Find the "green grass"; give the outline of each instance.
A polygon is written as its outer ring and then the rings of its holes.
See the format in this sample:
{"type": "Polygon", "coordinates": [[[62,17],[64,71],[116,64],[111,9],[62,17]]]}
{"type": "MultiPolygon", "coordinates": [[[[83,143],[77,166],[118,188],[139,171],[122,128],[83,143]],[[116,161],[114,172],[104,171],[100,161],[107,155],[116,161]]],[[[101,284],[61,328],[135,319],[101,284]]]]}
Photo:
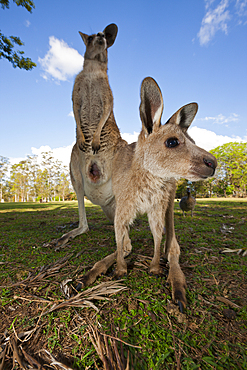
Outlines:
{"type": "MultiPolygon", "coordinates": [[[[4,338],[34,329],[34,333],[29,340],[23,343],[18,342],[27,353],[41,362],[46,360],[42,351],[46,349],[58,360],[74,369],[103,369],[103,365],[89,337],[89,322],[102,333],[121,340],[116,342],[119,353],[126,359],[129,351],[131,368],[136,370],[173,369],[247,369],[247,285],[246,281],[247,269],[246,257],[233,253],[220,254],[224,248],[237,249],[246,248],[247,232],[247,202],[240,200],[204,200],[197,200],[193,219],[190,215],[183,217],[177,202],[174,202],[176,235],[181,248],[180,264],[188,282],[187,297],[188,303],[185,314],[181,314],[171,300],[171,291],[166,285],[166,278],[149,276],[147,267],[148,263],[140,259],[139,255],[150,257],[153,253],[153,241],[146,217],[139,217],[130,231],[133,248],[133,252],[128,259],[128,275],[122,283],[129,289],[112,296],[110,300],[94,301],[100,312],[96,312],[91,308],[79,308],[67,307],[41,316],[54,303],[62,302],[65,298],[60,288],[60,283],[68,278],[73,279],[69,286],[76,286],[77,282],[94,263],[115,250],[114,227],[109,224],[100,208],[87,203],[86,210],[90,231],[76,238],[63,248],[55,250],[54,244],[47,244],[73,228],[78,220],[77,202],[58,202],[41,204],[27,203],[10,203],[0,204],[0,283],[1,287],[0,310],[0,344],[4,346],[4,338]],[[42,266],[48,267],[49,273],[42,278],[25,283],[25,279],[31,274],[34,278],[39,273],[42,266]],[[66,256],[70,259],[52,274],[50,269],[57,261],[66,256]],[[227,308],[235,316],[230,320],[227,315],[227,308]],[[227,299],[224,304],[218,297],[227,299]],[[23,284],[13,285],[22,280],[23,284]]],[[[112,279],[112,271],[96,280],[95,285],[112,279]]],[[[6,370],[13,368],[10,353],[5,360],[6,370]]],[[[164,276],[169,271],[165,265],[164,276]]]]}

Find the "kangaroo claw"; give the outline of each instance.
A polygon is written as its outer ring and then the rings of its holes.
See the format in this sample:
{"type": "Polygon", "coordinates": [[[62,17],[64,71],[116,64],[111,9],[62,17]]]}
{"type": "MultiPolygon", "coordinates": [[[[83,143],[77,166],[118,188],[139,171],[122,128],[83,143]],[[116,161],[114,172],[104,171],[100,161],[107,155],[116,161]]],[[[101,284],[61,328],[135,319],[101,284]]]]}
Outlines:
{"type": "Polygon", "coordinates": [[[79,148],[81,151],[85,151],[86,145],[85,141],[81,142],[79,142],[79,148]]]}
{"type": "Polygon", "coordinates": [[[100,149],[100,144],[94,144],[93,142],[92,146],[93,154],[97,154],[100,149]]]}
{"type": "Polygon", "coordinates": [[[76,291],[80,292],[79,291],[84,287],[84,284],[81,282],[79,282],[76,287],[76,289],[75,287],[76,291]]]}
{"type": "Polygon", "coordinates": [[[182,302],[178,301],[177,301],[179,308],[180,312],[183,313],[183,306],[182,302]]]}
{"type": "Polygon", "coordinates": [[[127,272],[125,272],[117,273],[115,270],[114,273],[114,280],[119,280],[125,277],[127,277],[127,272]]]}
{"type": "Polygon", "coordinates": [[[149,272],[149,276],[151,277],[160,278],[162,274],[160,274],[149,272]]]}

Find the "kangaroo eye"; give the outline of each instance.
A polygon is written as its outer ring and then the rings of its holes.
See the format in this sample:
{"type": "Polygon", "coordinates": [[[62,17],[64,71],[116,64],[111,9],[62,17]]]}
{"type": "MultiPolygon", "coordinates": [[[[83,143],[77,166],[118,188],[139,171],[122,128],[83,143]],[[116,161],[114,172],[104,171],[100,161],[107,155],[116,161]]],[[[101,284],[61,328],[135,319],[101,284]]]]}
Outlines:
{"type": "Polygon", "coordinates": [[[165,144],[167,148],[173,148],[179,145],[180,144],[178,139],[176,138],[170,138],[166,140],[165,144]]]}
{"type": "Polygon", "coordinates": [[[89,36],[87,41],[89,42],[87,43],[91,43],[93,39],[93,37],[91,36],[89,36]]]}

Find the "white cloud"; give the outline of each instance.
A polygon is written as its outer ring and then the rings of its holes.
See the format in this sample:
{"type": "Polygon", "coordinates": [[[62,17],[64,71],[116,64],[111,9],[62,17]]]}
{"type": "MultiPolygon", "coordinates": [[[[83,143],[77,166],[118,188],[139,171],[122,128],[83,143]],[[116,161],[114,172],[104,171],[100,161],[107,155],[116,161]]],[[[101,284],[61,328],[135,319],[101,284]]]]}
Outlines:
{"type": "Polygon", "coordinates": [[[121,133],[122,138],[125,140],[130,144],[137,141],[139,134],[139,133],[134,131],[134,133],[133,134],[127,133],[121,133]]]}
{"type": "Polygon", "coordinates": [[[72,110],[68,115],[69,117],[73,117],[74,119],[74,114],[72,110]]]}
{"type": "Polygon", "coordinates": [[[229,4],[229,0],[221,0],[219,4],[213,9],[209,8],[213,2],[206,0],[206,4],[205,6],[207,11],[202,21],[201,27],[198,36],[200,43],[200,45],[204,45],[208,43],[214,36],[216,32],[220,30],[227,34],[227,22],[231,19],[230,14],[228,8],[229,4]]]}
{"type": "Polygon", "coordinates": [[[222,135],[218,135],[212,131],[206,130],[208,129],[203,129],[196,126],[192,126],[194,127],[189,128],[188,132],[191,137],[195,140],[196,144],[197,145],[202,148],[209,151],[217,147],[230,142],[246,142],[247,140],[245,140],[238,136],[232,137],[222,135]]]}
{"type": "Polygon", "coordinates": [[[72,77],[76,74],[82,69],[84,60],[83,56],[78,53],[78,51],[68,46],[67,43],[52,36],[48,38],[50,47],[44,58],[38,58],[39,63],[40,63],[42,68],[45,72],[42,77],[47,80],[50,76],[54,79],[60,81],[65,81],[72,77]]]}
{"type": "Polygon", "coordinates": [[[206,13],[202,20],[201,27],[197,35],[199,39],[200,45],[205,45],[209,43],[213,38],[218,31],[223,31],[227,36],[229,23],[232,19],[237,25],[245,25],[247,22],[246,18],[247,16],[247,0],[205,0],[205,7],[206,13]],[[235,2],[235,6],[231,5],[235,2]]]}
{"type": "Polygon", "coordinates": [[[9,161],[11,165],[20,163],[22,161],[27,159],[27,157],[15,157],[17,158],[13,157],[11,157],[10,156],[9,161]]]}
{"type": "Polygon", "coordinates": [[[198,118],[197,121],[212,121],[212,123],[221,124],[226,124],[230,122],[237,122],[239,119],[239,115],[235,113],[232,113],[229,117],[223,116],[225,115],[220,114],[215,117],[212,117],[198,118]]]}
{"type": "Polygon", "coordinates": [[[31,24],[32,23],[28,20],[25,21],[25,26],[28,28],[31,24]]]}
{"type": "MultiPolygon", "coordinates": [[[[247,138],[246,136],[243,140],[242,138],[238,136],[232,137],[222,135],[218,135],[214,132],[209,130],[200,128],[196,126],[192,126],[194,127],[189,128],[188,132],[189,134],[195,141],[198,146],[208,151],[224,144],[231,142],[247,142],[247,138]]],[[[122,138],[128,142],[129,144],[138,140],[139,133],[135,132],[133,134],[127,133],[121,133],[122,138]]]]}
{"type": "Polygon", "coordinates": [[[33,155],[37,155],[37,159],[38,163],[41,163],[42,161],[42,155],[40,155],[44,152],[52,152],[53,157],[57,160],[61,161],[63,165],[64,165],[69,168],[69,165],[72,148],[74,144],[75,143],[72,144],[65,147],[60,147],[52,149],[51,148],[50,146],[46,145],[39,148],[31,147],[31,150],[33,155]]]}
{"type": "Polygon", "coordinates": [[[236,7],[237,13],[240,17],[242,16],[246,16],[247,14],[247,0],[237,0],[235,5],[236,7]]]}
{"type": "MultiPolygon", "coordinates": [[[[44,145],[38,148],[32,147],[31,148],[31,155],[36,155],[37,157],[37,163],[41,165],[42,159],[42,153],[45,152],[52,152],[52,155],[55,160],[58,160],[62,162],[62,165],[67,166],[65,167],[69,168],[70,157],[74,143],[72,143],[72,144],[65,147],[60,147],[52,149],[49,145],[44,145]]],[[[27,159],[27,157],[23,157],[13,158],[13,157],[9,159],[11,164],[15,164],[19,163],[19,162],[27,159]]]]}

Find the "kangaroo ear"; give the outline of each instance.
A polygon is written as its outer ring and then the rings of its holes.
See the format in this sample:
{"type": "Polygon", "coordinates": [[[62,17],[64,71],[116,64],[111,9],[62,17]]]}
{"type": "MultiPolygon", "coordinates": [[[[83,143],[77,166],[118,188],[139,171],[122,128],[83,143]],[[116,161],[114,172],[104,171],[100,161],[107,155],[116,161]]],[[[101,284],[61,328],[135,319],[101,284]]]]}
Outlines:
{"type": "Polygon", "coordinates": [[[142,130],[146,134],[150,134],[156,129],[160,127],[161,123],[161,118],[163,111],[163,99],[160,88],[154,79],[150,77],[148,77],[143,80],[141,87],[141,101],[139,111],[140,109],[140,116],[142,123],[142,130]]]}
{"type": "Polygon", "coordinates": [[[103,32],[105,36],[107,42],[107,46],[108,48],[113,45],[114,42],[117,35],[118,29],[117,25],[113,24],[110,24],[105,28],[103,32]]]}
{"type": "Polygon", "coordinates": [[[196,103],[191,103],[182,107],[175,113],[173,115],[165,124],[170,123],[179,125],[183,131],[187,131],[187,130],[191,124],[197,112],[198,108],[198,104],[196,103]]]}
{"type": "Polygon", "coordinates": [[[80,36],[81,36],[83,41],[86,46],[87,46],[88,35],[83,33],[79,31],[80,36]]]}

